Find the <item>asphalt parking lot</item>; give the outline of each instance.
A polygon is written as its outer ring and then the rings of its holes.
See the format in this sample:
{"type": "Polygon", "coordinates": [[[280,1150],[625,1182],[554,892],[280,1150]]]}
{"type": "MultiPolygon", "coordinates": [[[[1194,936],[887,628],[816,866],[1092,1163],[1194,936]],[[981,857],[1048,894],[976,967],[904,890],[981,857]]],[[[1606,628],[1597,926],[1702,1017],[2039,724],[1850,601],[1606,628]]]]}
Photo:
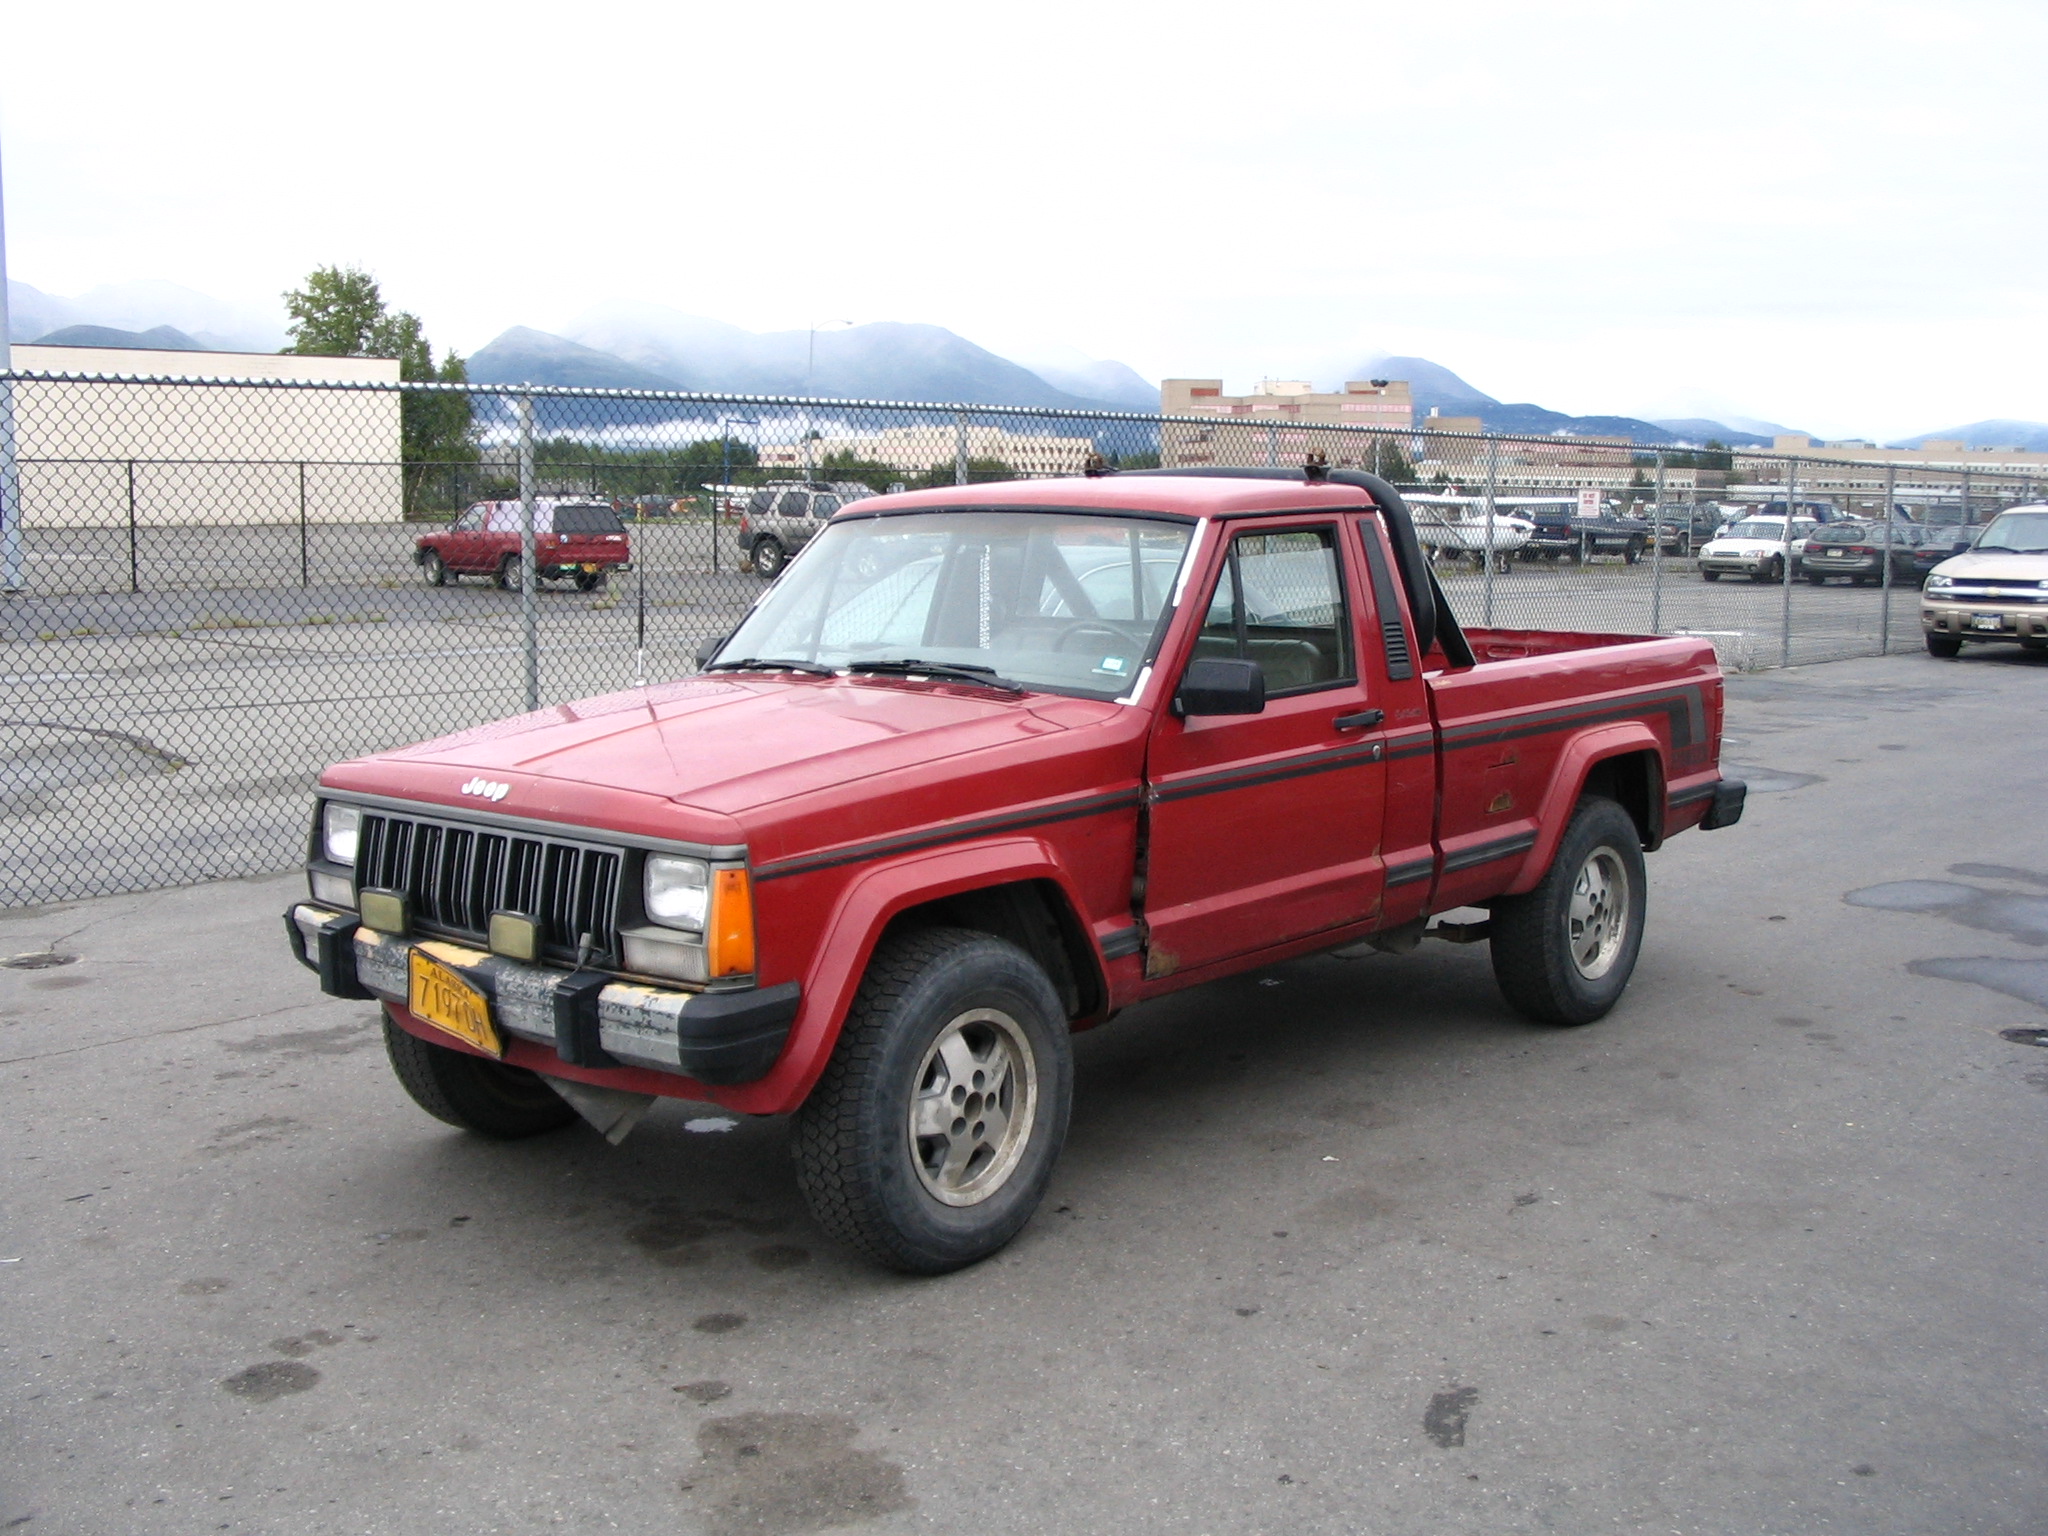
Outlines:
{"type": "Polygon", "coordinates": [[[1577,1031],[1528,1027],[1499,1003],[1482,950],[1432,945],[1408,958],[1306,959],[1132,1011],[1081,1041],[1074,1130],[1046,1207],[1014,1247],[968,1273],[917,1282],[873,1271],[837,1250],[808,1222],[784,1154],[785,1125],[667,1102],[618,1150],[581,1128],[511,1147],[474,1141],[420,1115],[390,1079],[370,1008],[322,999],[282,945],[277,914],[299,891],[291,875],[0,913],[0,954],[67,960],[0,972],[0,1063],[7,1075],[0,1528],[38,1534],[876,1531],[2034,1533],[2048,1504],[2044,1361],[2048,1049],[2048,837],[2039,805],[2048,659],[1986,652],[1952,664],[1897,656],[1734,680],[1728,756],[1757,786],[1741,827],[1681,837],[1653,858],[1650,932],[1631,992],[1610,1019],[1577,1031]]]}

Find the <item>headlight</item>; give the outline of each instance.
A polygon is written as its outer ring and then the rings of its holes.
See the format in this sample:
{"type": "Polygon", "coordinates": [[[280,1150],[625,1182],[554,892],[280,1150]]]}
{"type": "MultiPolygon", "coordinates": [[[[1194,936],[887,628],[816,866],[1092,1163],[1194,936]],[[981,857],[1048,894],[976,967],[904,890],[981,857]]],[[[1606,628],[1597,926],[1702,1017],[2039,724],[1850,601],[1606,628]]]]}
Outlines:
{"type": "Polygon", "coordinates": [[[361,813],[358,807],[330,802],[324,805],[322,815],[322,852],[329,862],[352,867],[357,857],[361,819],[361,813]]]}
{"type": "Polygon", "coordinates": [[[709,867],[699,860],[665,854],[652,854],[646,859],[644,881],[644,903],[647,916],[661,925],[702,933],[706,924],[710,879],[709,867]]]}
{"type": "Polygon", "coordinates": [[[1926,586],[1928,590],[1946,590],[1953,586],[1952,578],[1940,575],[1932,575],[1927,579],[1926,586]]]}

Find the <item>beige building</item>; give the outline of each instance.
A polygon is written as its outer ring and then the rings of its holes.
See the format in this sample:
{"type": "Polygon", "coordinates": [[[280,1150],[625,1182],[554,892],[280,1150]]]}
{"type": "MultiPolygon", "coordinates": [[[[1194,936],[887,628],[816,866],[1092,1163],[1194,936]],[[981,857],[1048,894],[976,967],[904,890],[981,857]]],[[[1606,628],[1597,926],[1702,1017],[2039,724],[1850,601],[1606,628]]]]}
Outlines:
{"type": "Polygon", "coordinates": [[[272,387],[240,382],[397,384],[400,370],[396,360],[264,354],[14,345],[15,370],[176,381],[164,383],[73,383],[23,380],[14,389],[24,527],[138,526],[394,522],[403,518],[399,395],[394,391],[272,387]]]}
{"type": "Polygon", "coordinates": [[[1333,466],[1375,468],[1374,436],[1366,432],[1317,430],[1330,427],[1365,428],[1404,433],[1414,426],[1412,398],[1405,380],[1348,381],[1341,392],[1319,394],[1308,381],[1263,380],[1248,396],[1224,396],[1221,379],[1166,379],[1161,385],[1161,413],[1170,419],[1161,428],[1161,465],[1167,467],[1219,464],[1301,465],[1312,451],[1324,454],[1333,466]],[[1189,417],[1214,419],[1214,424],[1186,421],[1189,417]]]}
{"type": "MultiPolygon", "coordinates": [[[[1919,449],[1883,448],[1864,442],[1819,443],[1806,436],[1782,435],[1773,440],[1772,455],[1797,457],[1798,488],[1821,496],[1882,496],[1889,476],[1895,497],[1904,502],[1958,500],[1965,474],[1970,476],[1973,506],[1981,496],[1992,501],[2033,500],[2048,494],[2048,454],[2014,447],[1977,449],[1956,440],[1927,440],[1919,449]]],[[[1788,467],[1780,457],[1765,459],[1738,454],[1735,461],[1746,482],[1767,485],[1784,483],[1788,467]]]]}
{"type": "MultiPolygon", "coordinates": [[[[820,465],[826,457],[840,453],[914,474],[956,463],[961,448],[961,432],[951,424],[936,419],[930,425],[890,428],[870,435],[821,437],[810,444],[808,455],[803,442],[759,445],[759,463],[767,467],[799,470],[820,465]]],[[[999,460],[1025,478],[1075,475],[1081,473],[1095,446],[1093,438],[1010,432],[991,425],[969,424],[965,429],[965,452],[970,459],[999,460]]]]}

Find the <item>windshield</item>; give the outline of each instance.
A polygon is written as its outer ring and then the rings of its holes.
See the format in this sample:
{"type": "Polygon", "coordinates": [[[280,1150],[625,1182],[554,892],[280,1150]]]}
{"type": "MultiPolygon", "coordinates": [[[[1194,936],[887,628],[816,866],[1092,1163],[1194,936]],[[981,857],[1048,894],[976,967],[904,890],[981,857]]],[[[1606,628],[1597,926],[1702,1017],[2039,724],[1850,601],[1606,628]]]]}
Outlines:
{"type": "Polygon", "coordinates": [[[839,520],[826,527],[721,648],[715,662],[792,661],[833,668],[909,660],[986,672],[1031,688],[1104,699],[1126,694],[1156,647],[1192,528],[1184,523],[1054,512],[949,511],[839,520]]]}
{"type": "Polygon", "coordinates": [[[1726,538],[1782,541],[1786,535],[1783,521],[1774,519],[1746,519],[1723,531],[1722,537],[1726,538]]]}
{"type": "Polygon", "coordinates": [[[2048,511],[2002,513],[1990,523],[1975,546],[1980,551],[2005,551],[2021,553],[2048,553],[2048,511]]]}

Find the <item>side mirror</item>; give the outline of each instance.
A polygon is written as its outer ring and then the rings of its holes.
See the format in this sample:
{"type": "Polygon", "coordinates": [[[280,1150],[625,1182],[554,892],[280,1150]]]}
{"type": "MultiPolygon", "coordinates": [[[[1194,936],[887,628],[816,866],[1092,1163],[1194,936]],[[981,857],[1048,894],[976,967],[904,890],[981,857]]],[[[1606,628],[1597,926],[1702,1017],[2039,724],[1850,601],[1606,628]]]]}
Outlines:
{"type": "Polygon", "coordinates": [[[729,637],[728,635],[716,635],[700,641],[694,653],[695,664],[700,672],[704,669],[729,637]]]}
{"type": "Polygon", "coordinates": [[[1175,713],[1184,716],[1252,715],[1263,712],[1265,701],[1265,676],[1257,662],[1232,658],[1197,658],[1188,665],[1174,700],[1175,713]]]}

